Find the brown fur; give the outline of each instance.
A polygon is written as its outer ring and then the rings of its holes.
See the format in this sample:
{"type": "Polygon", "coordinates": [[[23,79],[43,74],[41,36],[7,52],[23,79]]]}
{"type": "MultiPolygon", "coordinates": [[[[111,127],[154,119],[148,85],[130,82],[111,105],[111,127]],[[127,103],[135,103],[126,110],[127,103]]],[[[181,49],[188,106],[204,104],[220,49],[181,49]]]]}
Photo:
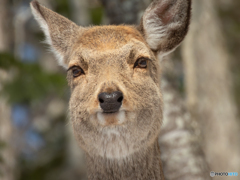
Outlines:
{"type": "MultiPolygon", "coordinates": [[[[65,18],[42,6],[35,0],[31,4],[34,15],[43,29],[47,37],[47,41],[51,46],[55,54],[60,57],[60,62],[65,67],[78,66],[83,69],[84,73],[74,79],[71,70],[67,74],[68,82],[72,92],[69,104],[69,108],[70,116],[76,138],[79,144],[86,152],[88,163],[88,175],[89,179],[119,180],[136,179],[164,179],[160,159],[160,153],[157,140],[162,122],[162,96],[159,88],[160,74],[160,66],[156,56],[156,52],[162,49],[170,51],[178,45],[186,34],[189,22],[185,16],[179,20],[181,26],[180,31],[175,34],[175,30],[165,29],[172,37],[167,42],[165,38],[157,44],[151,43],[151,38],[148,33],[150,26],[146,22],[153,17],[165,14],[167,18],[163,19],[163,28],[168,24],[172,22],[173,17],[177,15],[179,10],[171,11],[173,4],[165,4],[162,7],[162,1],[155,1],[150,6],[146,12],[140,27],[128,26],[123,25],[117,26],[100,26],[85,28],[79,27],[65,18]],[[114,114],[103,114],[98,101],[98,94],[104,92],[112,92],[114,91],[121,91],[124,97],[120,111],[114,114]],[[141,57],[148,59],[147,65],[146,69],[138,68],[134,68],[134,63],[141,57]],[[156,44],[156,49],[150,48],[156,44]]],[[[168,2],[175,2],[177,7],[183,1],[190,7],[190,0],[169,0],[168,2]]],[[[189,18],[191,12],[185,12],[189,18]]]]}

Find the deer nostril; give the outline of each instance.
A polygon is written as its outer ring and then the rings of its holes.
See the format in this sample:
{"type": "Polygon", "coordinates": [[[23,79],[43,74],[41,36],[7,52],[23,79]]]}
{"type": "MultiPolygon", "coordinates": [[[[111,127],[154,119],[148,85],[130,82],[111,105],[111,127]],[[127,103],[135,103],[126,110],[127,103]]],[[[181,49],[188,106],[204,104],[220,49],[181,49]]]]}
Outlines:
{"type": "Polygon", "coordinates": [[[123,98],[123,96],[119,97],[117,100],[120,104],[122,102],[123,98]]]}
{"type": "Polygon", "coordinates": [[[104,103],[104,100],[100,98],[99,97],[99,102],[102,103],[104,103]]]}

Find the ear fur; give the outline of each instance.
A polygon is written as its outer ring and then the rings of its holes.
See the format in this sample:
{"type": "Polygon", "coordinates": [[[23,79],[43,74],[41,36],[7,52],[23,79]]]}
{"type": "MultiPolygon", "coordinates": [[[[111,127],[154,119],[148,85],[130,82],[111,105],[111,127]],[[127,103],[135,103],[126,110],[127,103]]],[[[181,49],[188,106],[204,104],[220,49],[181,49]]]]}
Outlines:
{"type": "Polygon", "coordinates": [[[153,51],[158,52],[161,58],[166,55],[175,50],[177,46],[181,43],[187,33],[190,21],[191,11],[191,0],[154,0],[149,6],[146,10],[142,18],[141,23],[139,27],[140,30],[143,34],[147,43],[153,51]]]}
{"type": "Polygon", "coordinates": [[[83,29],[78,26],[77,25],[66,18],[54,12],[39,4],[38,1],[34,0],[30,4],[32,12],[35,18],[39,24],[43,31],[46,37],[46,43],[50,45],[51,49],[57,58],[60,65],[66,68],[68,67],[66,61],[65,63],[65,58],[69,52],[69,50],[74,42],[74,40],[79,33],[79,31],[83,29]]]}

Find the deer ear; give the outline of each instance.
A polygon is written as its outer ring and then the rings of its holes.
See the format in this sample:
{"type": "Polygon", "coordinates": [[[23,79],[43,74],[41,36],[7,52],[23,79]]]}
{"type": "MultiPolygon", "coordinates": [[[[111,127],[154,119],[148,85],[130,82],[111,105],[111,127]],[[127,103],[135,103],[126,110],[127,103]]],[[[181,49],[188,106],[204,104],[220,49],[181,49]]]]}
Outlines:
{"type": "Polygon", "coordinates": [[[166,55],[174,50],[181,42],[184,38],[187,33],[190,21],[191,9],[191,0],[154,0],[145,11],[140,24],[139,28],[141,32],[142,32],[144,36],[146,41],[152,50],[156,52],[160,55],[160,58],[166,55]]]}
{"type": "Polygon", "coordinates": [[[30,4],[32,12],[35,18],[39,24],[43,31],[46,37],[46,43],[50,45],[51,49],[55,55],[58,60],[59,64],[67,69],[68,65],[67,67],[66,57],[69,52],[74,41],[82,28],[81,28],[66,18],[52,11],[41,5],[36,1],[35,0],[30,3],[30,4]]]}

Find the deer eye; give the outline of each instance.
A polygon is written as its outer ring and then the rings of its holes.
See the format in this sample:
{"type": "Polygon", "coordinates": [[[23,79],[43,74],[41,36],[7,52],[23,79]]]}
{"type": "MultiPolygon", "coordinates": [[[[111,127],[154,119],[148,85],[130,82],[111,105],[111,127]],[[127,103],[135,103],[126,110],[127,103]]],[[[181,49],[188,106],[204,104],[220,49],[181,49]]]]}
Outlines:
{"type": "Polygon", "coordinates": [[[134,68],[138,67],[136,68],[147,68],[147,63],[148,59],[146,58],[139,58],[136,62],[135,61],[134,68]]]}
{"type": "Polygon", "coordinates": [[[67,69],[72,71],[72,74],[74,78],[79,76],[85,73],[83,72],[85,71],[81,70],[83,69],[78,66],[72,66],[74,67],[69,67],[71,68],[67,69]]]}

